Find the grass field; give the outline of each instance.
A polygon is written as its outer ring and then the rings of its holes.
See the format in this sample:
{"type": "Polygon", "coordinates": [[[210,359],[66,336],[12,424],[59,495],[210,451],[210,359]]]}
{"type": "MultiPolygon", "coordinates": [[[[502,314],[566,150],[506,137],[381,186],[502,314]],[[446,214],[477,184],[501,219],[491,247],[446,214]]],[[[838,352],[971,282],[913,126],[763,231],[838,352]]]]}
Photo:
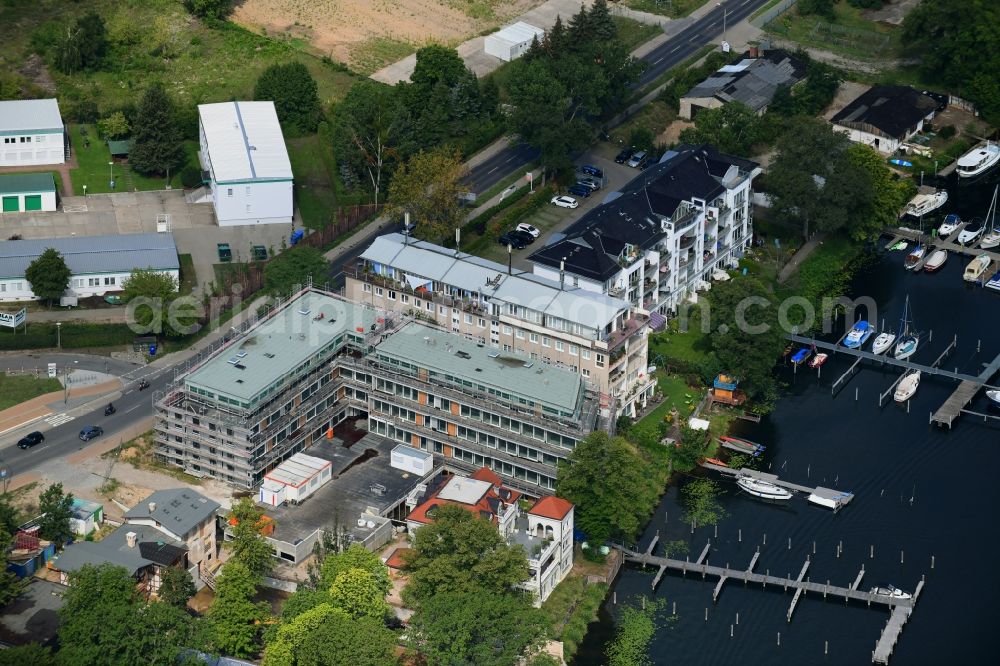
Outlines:
{"type": "Polygon", "coordinates": [[[251,97],[254,84],[261,71],[271,64],[302,61],[316,78],[321,99],[326,104],[342,97],[355,78],[341,67],[295,48],[296,44],[255,34],[228,22],[211,28],[193,17],[175,0],[5,0],[3,12],[5,31],[0,67],[20,72],[33,51],[39,51],[46,63],[52,63],[55,43],[77,17],[93,9],[105,19],[111,44],[103,70],[66,75],[49,68],[47,73],[24,72],[26,77],[40,85],[55,85],[65,119],[72,120],[72,109],[80,100],[93,100],[102,112],[135,104],[148,83],[159,80],[179,106],[251,97]]]}
{"type": "Polygon", "coordinates": [[[705,4],[708,0],[625,0],[623,4],[634,10],[657,14],[674,18],[684,17],[689,15],[695,10],[705,4]]]}
{"type": "Polygon", "coordinates": [[[695,405],[701,400],[702,394],[699,390],[687,386],[683,380],[679,377],[661,372],[658,377],[658,391],[664,394],[664,401],[651,412],[632,426],[632,439],[638,442],[648,444],[659,443],[659,427],[665,417],[675,408],[682,417],[687,416],[695,405]]]}
{"type": "Polygon", "coordinates": [[[865,60],[881,60],[893,58],[898,51],[901,30],[891,25],[870,21],[861,15],[862,10],[848,4],[845,0],[841,0],[834,5],[836,20],[831,22],[822,17],[811,15],[801,15],[794,6],[767,25],[767,32],[803,45],[865,60]]]}
{"type": "Polygon", "coordinates": [[[366,76],[375,72],[416,52],[417,47],[407,42],[387,37],[373,37],[351,48],[349,58],[349,65],[352,70],[366,76]]]}
{"type": "Polygon", "coordinates": [[[621,16],[612,16],[618,33],[618,38],[630,51],[656,36],[662,34],[662,27],[645,24],[629,18],[621,16]]]}
{"type": "Polygon", "coordinates": [[[180,269],[179,294],[184,295],[191,294],[193,290],[197,285],[197,279],[192,256],[189,254],[179,254],[178,257],[180,269]]]}
{"type": "MultiPolygon", "coordinates": [[[[70,171],[70,175],[76,195],[83,195],[83,185],[86,185],[88,194],[142,190],[153,190],[164,189],[166,185],[166,177],[148,177],[137,174],[125,165],[116,162],[113,167],[109,165],[111,157],[107,144],[99,138],[95,127],[91,125],[70,125],[70,133],[73,149],[79,167],[70,171]],[[115,188],[111,189],[109,185],[112,174],[115,181],[115,188]]],[[[192,141],[186,141],[187,164],[197,165],[197,144],[192,141]]],[[[174,189],[182,187],[180,177],[183,166],[171,172],[170,184],[174,189]]]]}
{"type": "Polygon", "coordinates": [[[328,142],[324,142],[317,134],[287,141],[295,184],[296,203],[306,227],[318,230],[330,222],[335,207],[336,199],[330,170],[333,166],[333,154],[328,142]]]}
{"type": "Polygon", "coordinates": [[[0,372],[0,410],[4,410],[41,395],[52,392],[61,390],[62,386],[57,379],[47,377],[39,379],[29,375],[22,375],[10,376],[0,372]]]}

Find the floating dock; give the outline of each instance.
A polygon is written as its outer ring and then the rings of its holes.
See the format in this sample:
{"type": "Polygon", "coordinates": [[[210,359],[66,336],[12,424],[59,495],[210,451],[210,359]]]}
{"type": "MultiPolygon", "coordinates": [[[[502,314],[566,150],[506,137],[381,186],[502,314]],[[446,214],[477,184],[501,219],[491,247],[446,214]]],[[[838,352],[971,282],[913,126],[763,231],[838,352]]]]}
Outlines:
{"type": "Polygon", "coordinates": [[[705,468],[735,477],[742,476],[748,476],[796,492],[807,494],[809,502],[838,511],[854,499],[853,493],[831,489],[820,486],[810,487],[781,480],[777,475],[746,468],[737,470],[707,462],[703,462],[699,464],[705,468]]]}

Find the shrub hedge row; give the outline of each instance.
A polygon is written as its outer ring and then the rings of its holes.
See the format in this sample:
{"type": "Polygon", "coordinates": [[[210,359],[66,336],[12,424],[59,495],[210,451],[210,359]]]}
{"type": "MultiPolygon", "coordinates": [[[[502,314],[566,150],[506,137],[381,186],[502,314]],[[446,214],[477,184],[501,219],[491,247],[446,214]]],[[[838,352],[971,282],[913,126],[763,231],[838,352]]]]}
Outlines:
{"type": "Polygon", "coordinates": [[[14,350],[56,348],[58,341],[63,349],[74,349],[123,345],[131,344],[136,335],[126,324],[87,323],[68,323],[63,324],[57,337],[57,326],[53,323],[28,323],[24,333],[21,328],[16,332],[9,329],[0,330],[0,350],[14,350]]]}

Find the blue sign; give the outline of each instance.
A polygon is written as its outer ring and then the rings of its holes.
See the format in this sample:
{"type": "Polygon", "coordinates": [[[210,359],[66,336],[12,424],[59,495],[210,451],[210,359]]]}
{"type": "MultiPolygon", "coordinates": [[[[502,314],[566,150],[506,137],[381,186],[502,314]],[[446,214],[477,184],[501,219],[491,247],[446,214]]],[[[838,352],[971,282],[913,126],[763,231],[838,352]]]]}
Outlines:
{"type": "Polygon", "coordinates": [[[157,351],[157,345],[152,343],[149,347],[149,355],[151,356],[155,356],[157,351]]]}

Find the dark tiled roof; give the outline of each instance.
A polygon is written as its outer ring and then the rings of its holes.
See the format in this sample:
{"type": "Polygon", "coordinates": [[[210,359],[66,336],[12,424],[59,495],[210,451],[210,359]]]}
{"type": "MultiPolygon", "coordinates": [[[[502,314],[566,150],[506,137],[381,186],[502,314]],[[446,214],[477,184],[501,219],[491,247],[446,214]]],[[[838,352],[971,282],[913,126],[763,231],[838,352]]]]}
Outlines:
{"type": "Polygon", "coordinates": [[[768,105],[779,87],[793,85],[804,78],[806,69],[805,63],[781,50],[771,50],[757,58],[750,58],[749,54],[744,54],[744,59],[733,65],[725,66],[698,84],[683,96],[687,98],[705,98],[714,97],[724,102],[734,101],[743,103],[755,111],[759,111],[768,105]]]}
{"type": "Polygon", "coordinates": [[[872,87],[849,104],[831,119],[832,123],[848,126],[865,125],[873,126],[888,136],[901,139],[923,118],[940,107],[939,101],[908,86],[881,85],[872,87]]]}
{"type": "Polygon", "coordinates": [[[193,490],[184,488],[157,491],[125,513],[126,523],[130,520],[151,519],[162,525],[164,529],[184,537],[192,530],[196,528],[215,513],[220,506],[218,503],[205,497],[193,490]],[[153,505],[152,512],[149,505],[153,505]]]}
{"type": "Polygon", "coordinates": [[[185,548],[169,544],[162,541],[148,541],[138,543],[140,554],[143,558],[160,565],[168,566],[173,565],[183,558],[186,552],[185,548]]]}

